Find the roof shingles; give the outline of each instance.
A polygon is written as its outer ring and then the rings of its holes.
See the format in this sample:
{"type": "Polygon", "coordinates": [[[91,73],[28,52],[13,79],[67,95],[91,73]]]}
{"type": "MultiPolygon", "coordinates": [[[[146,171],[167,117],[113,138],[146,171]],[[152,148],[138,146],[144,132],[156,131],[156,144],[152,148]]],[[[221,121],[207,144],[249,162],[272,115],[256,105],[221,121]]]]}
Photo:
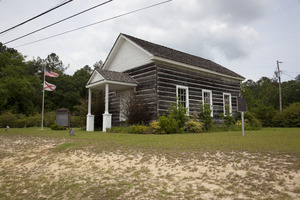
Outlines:
{"type": "Polygon", "coordinates": [[[120,72],[119,72],[104,70],[103,70],[99,68],[94,69],[97,70],[97,71],[105,80],[114,81],[127,83],[131,83],[136,84],[137,82],[132,78],[128,75],[124,73],[120,72]]]}
{"type": "Polygon", "coordinates": [[[236,73],[212,61],[196,56],[189,54],[176,50],[156,44],[131,36],[125,34],[121,34],[144,49],[155,56],[172,60],[182,63],[198,67],[212,71],[238,78],[243,79],[245,78],[236,73]]]}

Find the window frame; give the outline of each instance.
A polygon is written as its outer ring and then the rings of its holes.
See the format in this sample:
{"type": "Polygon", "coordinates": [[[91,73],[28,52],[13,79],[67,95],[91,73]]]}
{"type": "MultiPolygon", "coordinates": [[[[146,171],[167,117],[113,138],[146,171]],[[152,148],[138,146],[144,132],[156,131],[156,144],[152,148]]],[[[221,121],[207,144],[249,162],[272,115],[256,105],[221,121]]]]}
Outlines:
{"type": "Polygon", "coordinates": [[[178,107],[179,101],[179,96],[178,96],[179,94],[178,89],[181,89],[186,90],[186,107],[185,107],[187,110],[187,116],[189,113],[189,88],[185,86],[180,85],[176,85],[176,104],[178,107]]]}
{"type": "Polygon", "coordinates": [[[226,115],[226,111],[225,107],[226,107],[225,101],[225,97],[226,95],[229,96],[229,114],[231,117],[232,113],[232,97],[231,93],[223,93],[223,112],[225,117],[226,115]]]}
{"type": "Polygon", "coordinates": [[[210,99],[210,103],[211,113],[211,117],[213,117],[213,105],[212,94],[212,90],[202,89],[202,104],[204,107],[204,102],[205,104],[204,99],[204,93],[209,93],[210,99]]]}

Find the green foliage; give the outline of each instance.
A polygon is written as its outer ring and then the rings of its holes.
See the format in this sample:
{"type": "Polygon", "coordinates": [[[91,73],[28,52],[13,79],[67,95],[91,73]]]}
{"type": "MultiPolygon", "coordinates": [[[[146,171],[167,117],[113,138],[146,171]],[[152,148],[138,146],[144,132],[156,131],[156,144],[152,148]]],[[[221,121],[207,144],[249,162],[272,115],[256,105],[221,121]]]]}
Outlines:
{"type": "Polygon", "coordinates": [[[49,127],[53,124],[55,124],[55,111],[51,111],[53,112],[48,112],[44,113],[44,125],[45,127],[49,127]]]}
{"type": "Polygon", "coordinates": [[[6,128],[4,127],[9,126],[11,128],[22,128],[27,127],[28,123],[28,120],[26,116],[21,114],[14,114],[11,112],[9,111],[5,111],[7,112],[3,112],[0,116],[0,127],[2,128],[6,128]]]}
{"type": "Polygon", "coordinates": [[[282,114],[278,112],[276,116],[273,118],[273,122],[274,126],[281,127],[300,127],[300,102],[298,102],[292,104],[283,110],[282,114]]]}
{"type": "Polygon", "coordinates": [[[189,132],[198,133],[203,132],[203,123],[199,121],[199,118],[195,111],[192,117],[185,123],[187,131],[189,132]]]}
{"type": "Polygon", "coordinates": [[[273,126],[273,122],[272,121],[276,113],[276,112],[273,106],[265,106],[261,104],[260,103],[257,107],[253,108],[253,113],[256,118],[259,119],[262,124],[262,126],[266,127],[270,127],[273,126]]]}
{"type": "Polygon", "coordinates": [[[164,115],[158,117],[158,122],[159,128],[157,132],[157,134],[168,134],[175,133],[179,131],[179,127],[178,123],[175,118],[174,119],[171,115],[165,116],[165,114],[162,114],[164,115]]]}
{"type": "Polygon", "coordinates": [[[169,117],[175,119],[175,120],[177,123],[179,128],[183,128],[185,124],[188,119],[187,112],[187,108],[184,108],[182,104],[180,103],[177,105],[173,105],[172,103],[168,109],[168,116],[171,116],[169,117]]]}
{"type": "Polygon", "coordinates": [[[168,110],[168,115],[163,114],[162,116],[158,116],[158,123],[152,122],[150,126],[153,133],[160,134],[167,134],[174,133],[183,132],[186,123],[188,119],[187,113],[187,109],[182,106],[179,102],[178,106],[174,105],[171,104],[168,110]]]}
{"type": "Polygon", "coordinates": [[[235,120],[234,118],[229,111],[229,106],[226,106],[225,109],[225,115],[223,114],[220,115],[220,119],[221,118],[225,121],[223,122],[225,126],[226,127],[228,128],[234,125],[235,124],[235,120]]]}
{"type": "Polygon", "coordinates": [[[117,127],[112,127],[109,129],[107,129],[107,132],[120,133],[129,133],[130,129],[130,126],[119,126],[117,127]]]}
{"type": "MultiPolygon", "coordinates": [[[[0,43],[0,114],[6,110],[10,110],[14,114],[23,114],[27,116],[33,115],[38,112],[41,112],[43,72],[44,66],[49,70],[53,71],[59,74],[59,78],[52,78],[46,77],[46,81],[56,85],[56,90],[53,92],[45,92],[45,111],[52,111],[64,107],[72,111],[75,111],[75,106],[80,105],[79,99],[87,97],[87,89],[84,87],[90,77],[91,69],[88,65],[76,71],[73,76],[66,75],[64,73],[67,68],[59,58],[60,57],[53,52],[44,59],[38,58],[30,61],[26,61],[24,56],[15,49],[9,48],[0,43]]],[[[31,127],[32,122],[28,123],[31,127]]]]}
{"type": "Polygon", "coordinates": [[[204,106],[201,102],[199,107],[200,111],[200,118],[201,122],[203,122],[204,123],[204,127],[203,127],[205,131],[211,131],[213,128],[213,119],[211,115],[212,109],[211,111],[210,105],[205,103],[204,106]]]}
{"type": "Polygon", "coordinates": [[[140,134],[144,134],[148,133],[149,127],[144,125],[131,125],[129,131],[129,133],[140,134]]]}
{"type": "Polygon", "coordinates": [[[247,120],[248,121],[247,126],[244,127],[249,130],[251,129],[256,130],[263,128],[262,127],[262,125],[260,121],[256,118],[255,117],[251,112],[246,112],[244,116],[245,120],[247,120]]]}
{"type": "Polygon", "coordinates": [[[17,120],[17,119],[16,115],[15,115],[8,111],[4,112],[1,116],[0,114],[0,127],[2,128],[6,128],[4,127],[8,126],[12,128],[15,127],[15,123],[17,120]]]}
{"type": "Polygon", "coordinates": [[[51,130],[66,130],[66,128],[55,123],[50,126],[51,130]]]}
{"type": "Polygon", "coordinates": [[[42,118],[41,114],[36,114],[28,116],[27,121],[27,127],[37,127],[41,126],[41,116],[42,118]]]}
{"type": "Polygon", "coordinates": [[[151,133],[158,134],[160,129],[159,122],[157,121],[153,121],[149,123],[149,128],[151,133]]]}

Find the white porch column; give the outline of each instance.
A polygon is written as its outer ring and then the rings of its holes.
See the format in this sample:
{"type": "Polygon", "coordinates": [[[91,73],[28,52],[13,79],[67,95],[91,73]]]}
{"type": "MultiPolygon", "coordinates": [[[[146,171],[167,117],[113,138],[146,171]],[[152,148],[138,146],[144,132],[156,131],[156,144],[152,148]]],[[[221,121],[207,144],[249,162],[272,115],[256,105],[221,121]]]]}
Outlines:
{"type": "Polygon", "coordinates": [[[91,115],[91,101],[92,95],[91,88],[89,88],[88,103],[88,111],[87,118],[86,127],[86,131],[94,131],[94,115],[91,115]]]}
{"type": "Polygon", "coordinates": [[[103,115],[103,130],[101,131],[106,132],[107,127],[108,128],[111,128],[111,121],[112,115],[108,113],[109,107],[109,85],[110,84],[106,83],[105,88],[105,113],[103,115]]]}

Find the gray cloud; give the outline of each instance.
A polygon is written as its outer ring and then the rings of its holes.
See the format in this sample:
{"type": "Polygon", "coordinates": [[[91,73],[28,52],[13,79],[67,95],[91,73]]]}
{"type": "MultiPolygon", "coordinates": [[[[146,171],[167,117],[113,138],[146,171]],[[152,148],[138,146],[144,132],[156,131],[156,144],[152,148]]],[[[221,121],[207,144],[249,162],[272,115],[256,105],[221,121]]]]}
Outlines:
{"type": "MultiPolygon", "coordinates": [[[[52,39],[19,48],[18,50],[30,58],[39,56],[45,57],[52,52],[56,52],[66,64],[70,63],[71,67],[68,71],[70,74],[87,64],[91,66],[100,59],[104,61],[119,33],[125,33],[153,42],[216,61],[226,66],[241,65],[245,67],[236,67],[242,75],[249,65],[255,65],[260,66],[265,61],[266,66],[274,60],[282,58],[283,53],[292,55],[299,51],[299,29],[296,25],[300,16],[299,11],[300,5],[299,0],[282,1],[278,0],[180,0],[174,0],[169,3],[137,13],[120,18],[52,39]],[[288,53],[291,49],[293,53],[288,53]],[[273,47],[275,43],[277,48],[273,47]],[[268,61],[264,57],[268,57],[268,61]]],[[[161,2],[158,0],[149,1],[143,0],[116,0],[112,3],[64,23],[12,44],[11,47],[22,44],[111,17],[155,3],[161,2]]],[[[48,1],[37,1],[31,0],[23,1],[12,0],[0,2],[0,18],[5,20],[0,20],[0,27],[6,28],[16,24],[27,18],[31,17],[57,4],[62,0],[48,1]]],[[[93,0],[77,0],[64,7],[17,30],[0,37],[0,41],[6,41],[85,9],[98,4],[93,0]]]]}

